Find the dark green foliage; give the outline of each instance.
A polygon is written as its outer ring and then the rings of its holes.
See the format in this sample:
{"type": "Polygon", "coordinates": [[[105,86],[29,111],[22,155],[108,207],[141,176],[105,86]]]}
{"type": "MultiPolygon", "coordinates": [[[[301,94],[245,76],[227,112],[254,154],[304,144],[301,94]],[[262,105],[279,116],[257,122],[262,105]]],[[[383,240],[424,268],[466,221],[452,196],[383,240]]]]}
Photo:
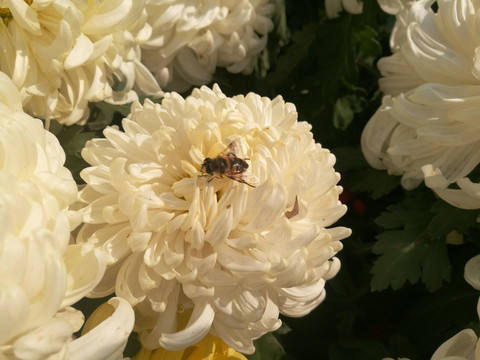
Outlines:
{"type": "MultiPolygon", "coordinates": [[[[274,334],[270,333],[266,334],[259,339],[254,342],[256,350],[254,354],[248,356],[247,358],[250,360],[281,360],[285,359],[286,353],[282,346],[274,334]]],[[[284,329],[280,329],[278,332],[282,334],[288,333],[284,329]]]]}
{"type": "Polygon", "coordinates": [[[446,233],[441,236],[433,238],[429,236],[430,222],[434,215],[430,210],[432,206],[432,200],[422,192],[417,192],[412,196],[407,196],[402,203],[389,206],[386,212],[376,219],[376,223],[386,229],[383,233],[377,236],[378,240],[373,248],[373,252],[382,255],[376,260],[372,270],[372,290],[383,290],[390,286],[395,290],[401,288],[407,281],[414,285],[421,277],[428,290],[435,291],[442,285],[442,281],[450,279],[451,266],[447,254],[445,239],[446,233]]]}
{"type": "Polygon", "coordinates": [[[439,290],[443,281],[449,281],[451,276],[451,267],[447,250],[447,237],[453,230],[462,233],[471,227],[476,227],[477,211],[458,209],[440,200],[435,199],[425,188],[407,194],[402,202],[388,207],[386,212],[379,216],[375,222],[386,230],[377,236],[378,240],[373,248],[373,252],[381,255],[376,261],[372,269],[372,290],[382,290],[390,286],[396,291],[408,281],[413,284],[421,279],[429,291],[439,290]]]}
{"type": "MultiPolygon", "coordinates": [[[[478,330],[476,307],[478,293],[463,280],[464,264],[480,252],[480,229],[477,223],[478,211],[457,209],[437,198],[430,189],[423,186],[409,192],[400,187],[400,178],[370,167],[362,155],[360,144],[362,129],[379,106],[382,95],[378,88],[379,74],[375,64],[380,57],[389,55],[388,41],[394,19],[381,11],[376,1],[364,0],[364,12],[360,15],[341,14],[337,19],[326,19],[324,1],[298,0],[285,0],[286,11],[276,19],[277,29],[269,36],[268,53],[270,68],[259,63],[257,75],[245,76],[218,69],[213,79],[228,96],[252,92],[271,97],[279,95],[296,105],[300,120],[312,123],[314,138],[337,157],[335,169],[343,176],[340,184],[344,189],[342,199],[350,209],[338,224],[352,229],[353,235],[344,241],[344,249],[337,255],[343,265],[338,275],[326,284],[326,300],[307,316],[298,319],[282,318],[286,326],[255,341],[257,352],[247,358],[254,360],[307,359],[355,360],[406,357],[412,359],[428,359],[441,343],[462,329],[470,326],[478,330]],[[447,240],[452,233],[465,241],[463,245],[448,245],[447,240]],[[286,20],[288,31],[278,26],[286,20]]],[[[67,154],[67,164],[79,182],[78,173],[86,164],[79,155],[84,143],[93,136],[100,136],[101,124],[121,125],[120,119],[129,113],[129,105],[120,108],[102,103],[92,107],[92,120],[84,127],[76,126],[59,130],[58,137],[67,154]]]]}
{"type": "Polygon", "coordinates": [[[84,127],[77,125],[67,127],[62,127],[56,135],[66,154],[66,159],[65,166],[71,171],[74,178],[77,183],[78,184],[83,182],[79,175],[80,171],[88,165],[81,156],[81,151],[87,141],[98,135],[94,132],[84,132],[84,127]]]}

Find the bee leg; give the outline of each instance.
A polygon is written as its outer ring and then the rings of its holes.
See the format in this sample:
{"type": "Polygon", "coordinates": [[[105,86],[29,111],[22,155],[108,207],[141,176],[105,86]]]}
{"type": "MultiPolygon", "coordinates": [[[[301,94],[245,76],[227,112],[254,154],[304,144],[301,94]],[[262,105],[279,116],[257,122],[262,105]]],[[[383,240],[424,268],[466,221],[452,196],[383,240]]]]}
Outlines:
{"type": "Polygon", "coordinates": [[[225,175],[229,178],[233,180],[244,184],[249,186],[253,188],[257,187],[253,185],[240,178],[232,176],[225,175]]]}

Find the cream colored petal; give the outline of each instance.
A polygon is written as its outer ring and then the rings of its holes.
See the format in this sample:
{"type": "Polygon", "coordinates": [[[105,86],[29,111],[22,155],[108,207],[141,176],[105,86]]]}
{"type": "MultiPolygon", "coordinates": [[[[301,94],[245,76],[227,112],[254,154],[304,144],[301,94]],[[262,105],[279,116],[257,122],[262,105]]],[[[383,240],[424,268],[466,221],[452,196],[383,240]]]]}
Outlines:
{"type": "MultiPolygon", "coordinates": [[[[150,94],[155,97],[159,97],[163,95],[163,93],[155,78],[152,74],[139,60],[134,60],[135,68],[135,75],[136,85],[142,92],[146,94],[150,94]]],[[[129,102],[133,102],[134,98],[130,97],[129,102]]]]}
{"type": "Polygon", "coordinates": [[[62,307],[73,304],[85,296],[97,286],[104,274],[106,266],[106,262],[102,253],[88,245],[77,244],[75,245],[69,245],[63,256],[67,269],[68,278],[67,291],[62,303],[62,307]]]}
{"type": "Polygon", "coordinates": [[[96,287],[89,295],[89,297],[98,298],[105,297],[114,293],[115,289],[115,282],[120,268],[123,263],[119,262],[107,268],[103,277],[96,287]]]}
{"type": "Polygon", "coordinates": [[[94,51],[94,45],[88,37],[82,34],[76,39],[75,45],[68,54],[65,60],[64,65],[66,69],[74,68],[80,66],[88,60],[92,55],[94,51]]]}
{"type": "Polygon", "coordinates": [[[327,15],[329,18],[333,18],[337,17],[342,10],[342,1],[340,0],[325,0],[325,6],[327,15]]]}
{"type": "Polygon", "coordinates": [[[40,360],[56,354],[62,351],[64,347],[71,337],[74,330],[68,322],[58,319],[52,319],[46,323],[16,340],[13,346],[15,356],[20,359],[31,360],[40,360]]]}
{"type": "Polygon", "coordinates": [[[303,286],[299,286],[288,288],[280,289],[280,295],[285,298],[284,303],[279,306],[281,312],[289,316],[296,317],[303,316],[309,312],[321,302],[325,297],[325,292],[324,288],[325,284],[325,279],[320,279],[315,283],[303,286]]]}
{"type": "Polygon", "coordinates": [[[448,188],[450,183],[443,175],[440,169],[435,168],[431,165],[426,165],[422,168],[425,178],[425,185],[435,191],[435,193],[447,202],[454,206],[465,209],[476,209],[480,208],[480,185],[472,182],[466,178],[461,179],[457,181],[457,183],[461,189],[452,189],[448,188]]]}
{"type": "Polygon", "coordinates": [[[120,298],[116,297],[109,300],[108,303],[115,308],[114,313],[108,318],[87,333],[69,343],[68,352],[71,360],[98,359],[112,360],[122,358],[122,354],[129,336],[133,328],[134,322],[134,313],[128,302],[120,298]]]}
{"type": "Polygon", "coordinates": [[[377,66],[383,77],[379,79],[379,86],[384,94],[395,96],[403,92],[406,92],[411,90],[423,83],[423,79],[416,72],[412,70],[410,66],[406,61],[402,54],[398,53],[394,53],[393,55],[379,59],[377,66]]]}
{"type": "Polygon", "coordinates": [[[394,15],[398,14],[400,11],[404,9],[406,2],[405,0],[378,0],[379,5],[383,11],[389,14],[394,15]]]}
{"type": "Polygon", "coordinates": [[[71,307],[67,307],[60,310],[55,314],[55,318],[61,320],[65,321],[70,324],[74,332],[76,332],[80,330],[84,324],[85,319],[83,314],[82,312],[71,307]]]}
{"type": "Polygon", "coordinates": [[[37,12],[24,1],[6,0],[6,6],[12,13],[12,15],[15,20],[22,28],[31,33],[37,35],[41,34],[40,24],[38,20],[37,12]]]}
{"type": "Polygon", "coordinates": [[[353,14],[361,14],[363,11],[363,2],[360,0],[342,0],[342,4],[346,12],[353,14]]]}
{"type": "Polygon", "coordinates": [[[383,161],[383,158],[389,156],[385,153],[388,146],[388,140],[394,129],[398,126],[398,122],[390,116],[389,111],[391,108],[391,97],[384,97],[383,101],[384,105],[377,111],[364,128],[361,138],[361,143],[362,151],[366,159],[372,167],[379,169],[385,169],[386,167],[383,161]]]}
{"type": "Polygon", "coordinates": [[[175,61],[175,66],[178,62],[178,67],[176,66],[175,68],[182,77],[190,79],[191,84],[197,85],[201,85],[210,82],[212,78],[212,73],[209,68],[199,63],[197,56],[189,49],[185,49],[180,51],[179,52],[177,58],[175,61]]]}
{"type": "MultiPolygon", "coordinates": [[[[108,34],[113,32],[119,24],[123,22],[133,6],[136,6],[132,0],[123,0],[119,1],[104,1],[101,7],[97,9],[93,8],[87,10],[92,11],[87,15],[90,15],[86,21],[82,24],[82,28],[85,33],[89,34],[104,33],[108,34]]],[[[141,6],[143,0],[134,2],[141,6]]]]}
{"type": "Polygon", "coordinates": [[[27,324],[29,315],[29,303],[28,294],[21,288],[17,286],[10,286],[8,287],[3,287],[0,293],[0,305],[3,310],[0,313],[0,343],[5,344],[20,333],[27,324]]]}
{"type": "MultiPolygon", "coordinates": [[[[34,78],[38,70],[36,64],[34,64],[30,56],[31,52],[27,43],[26,33],[23,29],[19,29],[15,27],[12,36],[4,34],[3,40],[5,40],[5,49],[11,54],[18,54],[14,58],[10,58],[6,61],[14,63],[9,63],[13,70],[10,75],[14,83],[20,91],[23,97],[29,97],[24,93],[28,93],[26,89],[21,89],[25,86],[30,85],[27,79],[30,71],[34,78]],[[7,48],[7,44],[10,46],[7,48]]],[[[44,85],[44,81],[38,81],[44,85]]]]}
{"type": "Polygon", "coordinates": [[[474,331],[470,329],[466,329],[461,331],[448,340],[439,347],[432,356],[431,360],[441,360],[446,358],[450,359],[451,356],[454,359],[470,359],[473,354],[474,354],[478,339],[474,331]]]}
{"type": "Polygon", "coordinates": [[[467,283],[468,283],[477,290],[480,290],[480,255],[478,255],[472,258],[466,263],[464,273],[464,277],[467,283]]]}
{"type": "Polygon", "coordinates": [[[162,334],[159,340],[159,345],[171,351],[179,350],[186,347],[194,344],[198,342],[208,334],[215,314],[213,308],[207,303],[200,303],[195,306],[191,316],[185,329],[173,334],[162,334]]]}
{"type": "MultiPolygon", "coordinates": [[[[58,30],[53,41],[45,45],[43,44],[36,44],[35,49],[36,55],[39,56],[39,62],[44,62],[47,58],[50,62],[48,65],[52,67],[56,64],[56,58],[63,56],[66,52],[70,51],[73,45],[74,40],[71,27],[69,23],[62,19],[59,23],[58,30]]],[[[57,76],[60,70],[54,72],[57,76]]],[[[53,69],[47,69],[53,72],[53,69]]]]}
{"type": "Polygon", "coordinates": [[[410,25],[407,31],[408,41],[409,46],[405,52],[405,57],[407,61],[411,61],[410,67],[415,60],[415,72],[428,82],[437,82],[449,85],[455,85],[460,83],[469,84],[472,78],[471,71],[471,60],[466,58],[443,42],[434,38],[424,31],[419,25],[414,23],[410,25]]]}
{"type": "Polygon", "coordinates": [[[19,93],[16,87],[8,76],[2,72],[0,72],[0,106],[4,106],[8,107],[8,110],[12,112],[18,111],[22,111],[23,107],[22,106],[22,101],[19,93]]]}

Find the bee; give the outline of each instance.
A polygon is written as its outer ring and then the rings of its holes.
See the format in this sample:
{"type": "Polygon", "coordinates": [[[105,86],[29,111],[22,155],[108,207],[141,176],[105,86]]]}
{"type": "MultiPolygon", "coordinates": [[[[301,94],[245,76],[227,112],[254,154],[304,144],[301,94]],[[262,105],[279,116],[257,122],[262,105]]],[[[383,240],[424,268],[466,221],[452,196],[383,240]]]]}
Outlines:
{"type": "Polygon", "coordinates": [[[205,158],[201,166],[202,176],[210,176],[209,182],[216,177],[219,178],[227,177],[231,179],[255,188],[258,181],[254,175],[247,170],[249,166],[247,162],[248,158],[241,158],[236,155],[240,152],[240,137],[231,142],[218,156],[211,158],[209,157],[205,158]]]}

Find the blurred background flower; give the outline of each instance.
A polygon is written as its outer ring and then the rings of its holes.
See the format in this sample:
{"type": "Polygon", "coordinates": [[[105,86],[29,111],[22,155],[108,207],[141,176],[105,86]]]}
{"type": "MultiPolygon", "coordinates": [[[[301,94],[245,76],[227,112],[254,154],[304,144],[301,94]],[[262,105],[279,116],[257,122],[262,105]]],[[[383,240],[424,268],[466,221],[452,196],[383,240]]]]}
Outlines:
{"type": "Polygon", "coordinates": [[[393,55],[380,60],[378,66],[384,77],[380,80],[380,88],[386,95],[382,105],[366,126],[362,136],[362,148],[367,160],[374,167],[387,169],[389,173],[402,176],[402,185],[407,189],[415,188],[423,181],[443,199],[453,205],[465,209],[480,209],[480,185],[473,174],[473,180],[468,177],[480,162],[480,151],[478,147],[480,139],[477,123],[479,82],[476,50],[480,44],[473,29],[479,9],[469,0],[437,1],[438,10],[434,11],[430,6],[435,2],[421,0],[416,2],[403,2],[404,7],[399,7],[395,38],[391,43],[393,55]]]}
{"type": "Polygon", "coordinates": [[[140,62],[140,53],[129,30],[138,20],[136,13],[144,11],[143,1],[126,0],[121,2],[108,0],[94,3],[88,3],[84,1],[24,1],[6,0],[7,7],[2,8],[2,21],[0,21],[0,42],[4,48],[0,55],[0,70],[9,75],[20,92],[25,111],[31,115],[46,120],[54,119],[63,124],[71,125],[75,123],[84,124],[89,116],[89,102],[108,101],[115,103],[131,102],[139,96],[132,90],[139,90],[138,94],[160,96],[161,92],[153,77],[140,62]],[[120,91],[115,91],[114,87],[121,87],[120,91]]]}
{"type": "Polygon", "coordinates": [[[159,84],[164,88],[179,91],[186,91],[193,85],[198,86],[211,82],[217,67],[226,68],[229,72],[249,74],[253,71],[257,57],[267,44],[268,34],[273,28],[272,17],[276,7],[267,0],[241,0],[237,1],[213,0],[202,2],[187,0],[176,1],[162,0],[147,0],[146,11],[148,15],[147,26],[144,31],[148,36],[141,40],[142,52],[142,60],[154,74],[159,84]]]}
{"type": "Polygon", "coordinates": [[[363,9],[363,2],[360,0],[325,0],[326,13],[329,18],[333,18],[338,17],[342,9],[348,13],[355,14],[360,14],[363,9]]]}

